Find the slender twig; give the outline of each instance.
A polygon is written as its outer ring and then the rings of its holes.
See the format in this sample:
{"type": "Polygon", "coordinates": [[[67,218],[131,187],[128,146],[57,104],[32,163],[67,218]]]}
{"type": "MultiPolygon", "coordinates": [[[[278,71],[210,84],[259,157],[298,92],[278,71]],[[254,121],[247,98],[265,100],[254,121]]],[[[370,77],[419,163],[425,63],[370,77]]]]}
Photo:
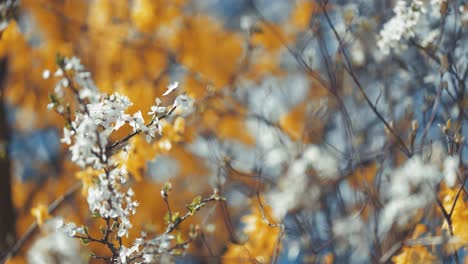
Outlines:
{"type": "MultiPolygon", "coordinates": [[[[112,150],[118,146],[128,141],[133,137],[141,133],[142,131],[143,130],[139,129],[138,130],[115,142],[111,145],[107,147],[106,148],[106,152],[108,152],[112,150]]],[[[157,118],[160,120],[166,118],[174,112],[177,107],[175,104],[169,111],[157,118]]],[[[156,120],[156,118],[154,118],[145,126],[151,126],[156,120]]]]}
{"type": "Polygon", "coordinates": [[[358,88],[358,89],[368,105],[377,117],[381,120],[384,125],[391,133],[395,138],[399,144],[400,148],[407,157],[411,157],[413,155],[410,151],[406,146],[404,142],[389,123],[385,119],[382,115],[373,104],[372,102],[366,93],[359,79],[355,73],[353,69],[347,54],[341,38],[332,22],[326,9],[326,4],[322,4],[322,10],[327,22],[332,30],[337,40],[340,51],[344,59],[345,64],[345,68],[358,88]]]}
{"type": "MultiPolygon", "coordinates": [[[[250,5],[255,12],[257,16],[275,36],[282,44],[287,50],[296,60],[298,62],[299,66],[303,68],[311,78],[315,80],[319,84],[319,87],[324,89],[335,99],[338,104],[339,109],[343,116],[344,121],[346,125],[346,135],[349,139],[348,142],[352,142],[353,133],[352,128],[352,123],[351,118],[342,98],[340,96],[337,90],[332,88],[328,82],[322,78],[318,72],[311,68],[309,64],[305,61],[303,57],[290,47],[282,37],[278,30],[273,27],[262,13],[257,7],[254,0],[249,0],[250,5]]],[[[351,152],[356,155],[354,146],[350,143],[351,152]]]]}
{"type": "Polygon", "coordinates": [[[434,104],[433,106],[431,115],[423,131],[421,138],[420,148],[422,149],[422,145],[424,144],[424,140],[427,134],[435,119],[438,109],[440,102],[443,89],[443,85],[442,76],[440,76],[441,79],[438,88],[437,93],[434,104]]]}
{"type": "MultiPolygon", "coordinates": [[[[436,196],[436,202],[441,211],[444,218],[447,223],[449,230],[450,236],[452,237],[454,236],[453,225],[452,221],[451,216],[447,211],[440,200],[436,196]]],[[[455,263],[458,264],[459,262],[459,258],[457,250],[456,252],[455,250],[454,255],[455,263]]]]}
{"type": "MultiPolygon", "coordinates": [[[[27,230],[23,235],[8,252],[7,254],[0,259],[0,263],[3,263],[17,254],[21,248],[35,233],[39,227],[37,220],[34,223],[29,226],[27,230]]],[[[78,182],[72,186],[69,190],[60,197],[53,201],[48,207],[48,213],[51,214],[55,212],[63,203],[69,199],[81,188],[82,184],[81,182],[78,182]]]]}
{"type": "Polygon", "coordinates": [[[188,212],[184,215],[176,219],[172,223],[172,218],[170,223],[167,227],[164,233],[164,234],[168,234],[174,230],[176,228],[183,222],[188,218],[194,215],[194,213],[204,207],[207,203],[217,201],[219,201],[221,198],[215,194],[214,194],[210,196],[210,197],[202,199],[199,204],[194,205],[193,210],[188,212]]]}
{"type": "Polygon", "coordinates": [[[273,223],[269,220],[264,211],[264,204],[261,200],[260,193],[257,191],[256,193],[260,211],[262,215],[262,217],[263,221],[270,227],[277,228],[281,229],[276,240],[272,257],[270,262],[274,264],[277,263],[280,247],[282,238],[284,234],[285,228],[284,224],[280,223],[273,223]]]}

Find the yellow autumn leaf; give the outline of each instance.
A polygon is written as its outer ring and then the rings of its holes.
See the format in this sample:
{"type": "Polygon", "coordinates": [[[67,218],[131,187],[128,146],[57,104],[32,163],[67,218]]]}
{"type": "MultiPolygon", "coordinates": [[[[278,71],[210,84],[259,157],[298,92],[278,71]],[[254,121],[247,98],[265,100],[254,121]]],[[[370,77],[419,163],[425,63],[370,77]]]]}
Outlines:
{"type": "Polygon", "coordinates": [[[31,213],[35,218],[39,226],[41,226],[44,222],[45,221],[50,218],[50,214],[49,214],[47,206],[42,204],[39,204],[39,205],[31,209],[31,213]]]}
{"type": "Polygon", "coordinates": [[[418,245],[414,246],[405,246],[402,248],[402,252],[398,255],[393,257],[392,259],[393,263],[398,264],[421,264],[440,263],[440,260],[429,252],[426,247],[418,245]]]}
{"type": "Polygon", "coordinates": [[[298,140],[303,141],[309,143],[319,142],[323,136],[324,123],[319,116],[310,113],[308,101],[304,101],[293,108],[287,113],[280,117],[279,124],[283,131],[287,133],[293,140],[298,140]]]}
{"type": "Polygon", "coordinates": [[[316,2],[315,1],[307,0],[297,2],[291,16],[292,23],[294,26],[296,30],[304,30],[308,28],[313,14],[318,11],[318,7],[316,2]]]}
{"type": "MultiPolygon", "coordinates": [[[[433,255],[428,251],[427,247],[419,245],[412,246],[402,246],[401,253],[393,257],[392,258],[393,263],[398,264],[421,264],[440,263],[437,257],[433,255]]],[[[427,232],[427,226],[423,224],[417,224],[414,230],[412,235],[412,239],[415,239],[427,232]]]]}
{"type": "Polygon", "coordinates": [[[221,117],[217,126],[216,132],[220,138],[225,139],[234,139],[248,145],[253,144],[254,140],[252,136],[248,132],[245,127],[245,120],[237,116],[229,116],[221,117]]]}
{"type": "Polygon", "coordinates": [[[85,196],[87,195],[89,187],[93,186],[96,182],[98,176],[101,172],[91,168],[87,168],[84,170],[79,170],[75,175],[82,183],[82,195],[85,196]]]}
{"type": "Polygon", "coordinates": [[[373,183],[374,178],[377,172],[377,165],[374,161],[372,163],[360,166],[348,177],[347,178],[349,182],[351,187],[358,189],[364,186],[371,186],[373,183]]]}
{"type": "MultiPolygon", "coordinates": [[[[456,198],[459,191],[459,187],[450,188],[443,184],[439,193],[439,196],[446,211],[450,212],[453,210],[451,218],[452,226],[453,233],[456,238],[460,240],[461,244],[451,244],[447,250],[452,251],[460,248],[464,243],[468,242],[468,204],[465,199],[463,192],[456,198]],[[458,201],[455,204],[455,199],[458,201]],[[453,208],[454,203],[455,207],[453,208]]],[[[444,220],[442,228],[448,232],[449,227],[447,222],[444,220]]]]}
{"type": "MultiPolygon", "coordinates": [[[[245,225],[243,232],[248,236],[248,240],[244,244],[238,245],[230,243],[227,251],[224,255],[222,261],[224,263],[232,263],[247,262],[251,261],[263,263],[268,263],[273,255],[275,250],[279,250],[276,243],[280,230],[278,227],[272,227],[267,224],[257,203],[253,202],[251,208],[251,213],[243,217],[242,216],[242,221],[245,225]]],[[[270,222],[274,222],[276,221],[271,214],[271,208],[267,207],[264,207],[264,211],[265,215],[270,222]]]]}
{"type": "Polygon", "coordinates": [[[178,55],[182,63],[192,70],[196,70],[200,75],[207,79],[211,80],[213,84],[216,88],[220,88],[228,84],[236,71],[243,53],[242,39],[237,35],[223,29],[221,24],[212,18],[205,16],[187,17],[185,22],[187,26],[182,31],[179,38],[191,40],[182,43],[178,55]]]}

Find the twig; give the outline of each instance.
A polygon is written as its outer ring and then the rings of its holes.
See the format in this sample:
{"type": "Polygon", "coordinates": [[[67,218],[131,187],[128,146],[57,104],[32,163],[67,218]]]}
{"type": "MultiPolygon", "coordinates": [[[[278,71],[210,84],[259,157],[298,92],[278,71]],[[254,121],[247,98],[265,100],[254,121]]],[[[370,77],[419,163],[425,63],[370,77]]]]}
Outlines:
{"type": "Polygon", "coordinates": [[[331,20],[328,13],[326,9],[326,3],[322,5],[322,10],[327,22],[332,30],[338,43],[340,51],[344,59],[346,72],[348,72],[356,85],[358,89],[368,105],[377,117],[382,121],[385,126],[391,133],[395,138],[404,154],[408,157],[412,157],[412,154],[406,146],[404,142],[401,138],[390,125],[385,119],[382,115],[373,104],[368,96],[364,90],[364,89],[358,78],[353,70],[349,59],[344,47],[343,42],[331,20]]]}
{"type": "MultiPolygon", "coordinates": [[[[16,255],[29,238],[31,238],[34,233],[38,230],[39,226],[36,220],[34,223],[29,226],[27,230],[24,234],[15,244],[8,252],[7,254],[0,259],[0,264],[5,262],[16,255]]],[[[75,184],[64,194],[60,197],[53,201],[49,206],[47,211],[50,214],[54,213],[62,204],[70,198],[80,189],[82,185],[81,181],[75,184]]]]}
{"type": "MultiPolygon", "coordinates": [[[[106,146],[106,151],[108,154],[111,150],[124,143],[131,139],[133,137],[137,135],[143,131],[139,129],[134,132],[128,135],[122,139],[113,143],[113,144],[107,147],[106,146]]],[[[157,118],[160,120],[166,118],[174,112],[177,107],[178,106],[173,106],[168,112],[157,118]]],[[[157,119],[153,118],[146,126],[151,126],[154,122],[157,119]]]]}
{"type": "Polygon", "coordinates": [[[211,196],[200,201],[200,203],[194,206],[193,211],[188,212],[184,215],[172,222],[171,218],[171,222],[166,229],[165,233],[163,234],[168,234],[174,230],[176,228],[189,217],[194,215],[194,213],[204,207],[207,203],[220,200],[220,197],[216,196],[216,194],[211,195],[211,196]]]}
{"type": "Polygon", "coordinates": [[[257,193],[257,198],[262,216],[263,221],[269,226],[272,227],[281,229],[276,240],[273,255],[271,261],[273,264],[277,263],[279,251],[281,243],[282,238],[284,234],[285,228],[284,224],[280,223],[276,224],[272,223],[266,216],[265,212],[264,211],[264,204],[261,200],[260,194],[257,190],[256,195],[257,193]]]}

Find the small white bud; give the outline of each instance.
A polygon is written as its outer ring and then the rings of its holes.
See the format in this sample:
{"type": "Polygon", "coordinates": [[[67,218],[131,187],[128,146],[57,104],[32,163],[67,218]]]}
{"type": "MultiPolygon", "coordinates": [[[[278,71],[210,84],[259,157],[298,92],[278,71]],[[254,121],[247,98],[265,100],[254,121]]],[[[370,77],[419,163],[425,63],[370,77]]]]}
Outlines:
{"type": "Polygon", "coordinates": [[[49,79],[51,74],[52,73],[48,70],[44,70],[42,74],[42,78],[45,79],[49,79]]]}

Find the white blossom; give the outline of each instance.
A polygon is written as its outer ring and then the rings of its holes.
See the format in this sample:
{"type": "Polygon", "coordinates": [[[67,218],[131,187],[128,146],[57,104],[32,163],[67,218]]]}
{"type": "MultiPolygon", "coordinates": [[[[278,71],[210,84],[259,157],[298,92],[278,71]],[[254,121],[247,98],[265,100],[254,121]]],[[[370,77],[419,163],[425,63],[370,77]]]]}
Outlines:
{"type": "Polygon", "coordinates": [[[151,111],[147,113],[150,115],[154,115],[161,114],[166,112],[166,107],[162,106],[160,106],[161,104],[161,100],[158,98],[156,98],[155,101],[156,104],[152,106],[151,107],[151,111]]]}
{"type": "Polygon", "coordinates": [[[154,256],[151,254],[144,254],[143,257],[144,263],[152,263],[154,260],[154,256]]]}
{"type": "Polygon", "coordinates": [[[125,168],[115,168],[107,174],[104,173],[99,175],[99,183],[89,188],[88,191],[87,201],[91,212],[97,212],[102,218],[116,218],[120,219],[117,234],[119,237],[128,236],[128,230],[133,226],[128,217],[135,214],[138,203],[132,199],[134,192],[130,189],[125,192],[120,192],[120,183],[126,178],[128,173],[125,168]]]}
{"type": "Polygon", "coordinates": [[[308,169],[313,168],[319,177],[325,179],[333,179],[339,175],[338,164],[337,159],[324,149],[314,145],[309,145],[306,149],[301,157],[291,162],[285,177],[280,179],[276,189],[270,191],[267,195],[267,199],[273,210],[273,213],[277,219],[283,219],[289,211],[300,206],[310,206],[311,202],[319,197],[320,193],[320,189],[316,186],[311,184],[309,180],[308,169]]]}
{"type": "Polygon", "coordinates": [[[64,233],[56,228],[57,222],[61,222],[63,227],[63,220],[59,218],[53,218],[48,220],[42,228],[43,232],[36,241],[35,240],[27,253],[27,257],[28,263],[43,264],[55,263],[74,264],[79,264],[83,263],[80,256],[80,250],[79,245],[75,239],[71,238],[64,233]]]}
{"type": "Polygon", "coordinates": [[[310,145],[304,152],[303,156],[305,160],[307,160],[309,164],[313,169],[317,171],[319,177],[326,179],[331,179],[336,178],[339,174],[338,166],[338,162],[337,158],[333,156],[330,152],[323,148],[319,147],[315,145],[310,145]]]}
{"type": "Polygon", "coordinates": [[[250,32],[255,25],[255,21],[256,22],[253,16],[249,15],[245,15],[240,18],[240,28],[245,31],[248,32],[250,32]]]}
{"type": "Polygon", "coordinates": [[[388,201],[385,205],[379,221],[379,230],[381,234],[386,234],[395,223],[400,227],[406,225],[417,213],[419,209],[423,208],[432,203],[433,199],[434,186],[441,180],[441,174],[437,165],[429,163],[424,163],[420,156],[415,156],[410,159],[402,166],[389,176],[391,180],[388,187],[384,188],[387,192],[388,201]]]}
{"type": "Polygon", "coordinates": [[[174,91],[174,90],[178,88],[179,83],[177,82],[173,82],[171,83],[167,86],[167,90],[163,93],[163,96],[165,96],[169,94],[174,91]]]}
{"type": "Polygon", "coordinates": [[[415,36],[415,28],[418,23],[421,16],[425,11],[422,1],[418,0],[411,1],[408,7],[405,0],[399,0],[393,10],[396,15],[385,24],[380,32],[380,38],[377,43],[377,45],[384,55],[389,54],[392,49],[397,51],[402,50],[405,46],[403,41],[415,36]]]}
{"type": "Polygon", "coordinates": [[[437,18],[441,17],[441,11],[440,13],[441,5],[445,3],[446,3],[447,0],[432,0],[430,1],[431,11],[431,15],[437,18]]]}
{"type": "Polygon", "coordinates": [[[148,240],[149,244],[155,246],[157,249],[157,253],[165,253],[170,248],[171,242],[175,237],[175,236],[167,234],[164,234],[159,236],[149,241],[148,240]]]}
{"type": "Polygon", "coordinates": [[[51,75],[51,74],[50,70],[44,70],[42,74],[42,78],[45,79],[49,79],[51,75]]]}
{"type": "Polygon", "coordinates": [[[368,232],[366,229],[365,223],[362,220],[359,215],[355,214],[341,219],[335,220],[333,224],[333,232],[336,237],[338,237],[337,242],[337,250],[342,252],[350,248],[353,253],[351,257],[352,263],[359,263],[368,262],[369,251],[368,242],[366,235],[368,232]]]}
{"type": "Polygon", "coordinates": [[[451,188],[455,186],[457,179],[457,175],[458,169],[460,162],[460,160],[458,156],[449,156],[445,158],[444,163],[444,167],[443,171],[445,183],[447,184],[447,186],[451,188]]]}
{"type": "Polygon", "coordinates": [[[120,263],[127,263],[127,260],[129,260],[133,254],[138,253],[139,251],[139,244],[135,244],[135,245],[129,248],[127,248],[124,246],[122,246],[119,253],[119,257],[120,263]]]}
{"type": "Polygon", "coordinates": [[[175,108],[176,106],[178,110],[184,112],[191,112],[193,109],[194,100],[193,99],[189,97],[184,93],[184,94],[179,95],[175,100],[173,105],[175,108]]]}
{"type": "Polygon", "coordinates": [[[148,131],[148,127],[145,124],[142,115],[141,111],[138,111],[138,112],[134,114],[131,120],[130,125],[132,127],[134,132],[138,131],[142,131],[144,132],[148,131]]]}
{"type": "Polygon", "coordinates": [[[54,73],[54,77],[62,77],[63,75],[63,70],[59,68],[60,69],[56,69],[58,70],[54,73]]]}
{"type": "Polygon", "coordinates": [[[101,125],[104,129],[111,128],[114,130],[118,130],[125,122],[129,120],[129,115],[125,113],[126,109],[132,104],[126,96],[121,95],[117,93],[115,93],[108,98],[102,99],[100,102],[87,105],[90,117],[96,125],[101,125]]]}
{"type": "MultiPolygon", "coordinates": [[[[141,132],[145,134],[148,142],[155,137],[156,133],[161,134],[163,127],[157,115],[166,112],[167,108],[161,105],[161,101],[158,97],[149,114],[153,116],[150,125],[146,126],[141,110],[131,115],[126,112],[132,103],[126,96],[116,93],[109,95],[100,92],[94,84],[90,73],[86,71],[77,58],[65,58],[63,67],[54,74],[59,80],[55,88],[55,96],[60,99],[69,88],[77,98],[78,105],[69,127],[64,128],[62,142],[70,146],[71,160],[82,168],[91,167],[101,171],[96,180],[87,190],[87,203],[91,212],[105,219],[114,219],[116,225],[116,233],[118,237],[128,236],[133,225],[130,220],[131,216],[136,214],[138,202],[133,200],[135,194],[131,187],[124,191],[123,184],[127,183],[128,173],[125,167],[118,163],[119,159],[114,159],[115,152],[108,152],[112,133],[127,124],[133,128],[135,135],[141,132]],[[69,87],[71,81],[75,86],[69,87]],[[68,74],[71,70],[72,74],[68,74]]],[[[165,234],[148,241],[137,239],[132,247],[128,248],[124,246],[119,247],[119,263],[125,263],[139,251],[141,246],[146,243],[149,245],[142,256],[145,261],[153,261],[153,254],[160,254],[168,250],[173,236],[165,234]]],[[[57,224],[57,228],[72,237],[78,234],[84,234],[84,229],[72,223],[64,224],[62,219],[57,224]]],[[[173,107],[184,108],[193,102],[184,94],[177,97],[173,107]]],[[[169,84],[165,96],[177,88],[178,82],[169,84]]],[[[128,145],[123,147],[121,152],[123,156],[128,156],[129,149],[128,145]]],[[[58,110],[63,105],[57,105],[58,110]]]]}
{"type": "Polygon", "coordinates": [[[75,223],[71,222],[64,224],[62,221],[57,227],[57,229],[61,231],[70,237],[74,237],[77,233],[82,234],[84,233],[84,229],[81,227],[77,227],[75,223]]]}
{"type": "Polygon", "coordinates": [[[107,130],[98,133],[98,128],[94,121],[88,116],[80,114],[78,114],[75,120],[72,124],[76,133],[74,136],[74,144],[70,146],[70,150],[72,155],[71,160],[83,168],[88,165],[91,165],[97,169],[102,168],[103,165],[100,160],[99,154],[103,148],[105,148],[107,141],[107,137],[111,131],[107,130]]]}
{"type": "MultiPolygon", "coordinates": [[[[146,134],[146,140],[149,144],[151,141],[153,137],[154,139],[156,132],[161,133],[162,130],[160,128],[159,123],[157,124],[153,124],[149,126],[146,134]]],[[[159,122],[158,120],[157,122],[159,122]]]]}
{"type": "Polygon", "coordinates": [[[73,134],[74,136],[74,132],[71,130],[67,128],[64,128],[63,131],[64,131],[64,135],[62,139],[60,141],[68,145],[72,144],[71,143],[71,138],[73,134]]]}

